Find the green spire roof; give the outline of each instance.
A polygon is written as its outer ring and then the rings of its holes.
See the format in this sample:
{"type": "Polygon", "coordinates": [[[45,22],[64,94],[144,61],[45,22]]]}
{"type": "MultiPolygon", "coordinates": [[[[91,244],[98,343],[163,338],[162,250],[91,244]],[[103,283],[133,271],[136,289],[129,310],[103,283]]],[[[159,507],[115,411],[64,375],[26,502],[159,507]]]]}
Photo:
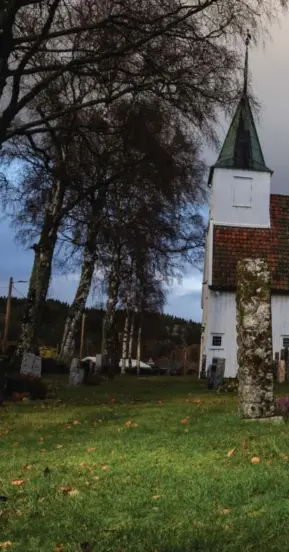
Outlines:
{"type": "Polygon", "coordinates": [[[217,162],[213,168],[229,168],[244,169],[263,172],[272,172],[266,165],[260,144],[253,116],[246,89],[245,88],[243,94],[236,111],[217,162]]]}
{"type": "Polygon", "coordinates": [[[272,171],[266,166],[254,120],[248,96],[248,55],[250,40],[252,38],[248,30],[245,43],[246,47],[245,63],[244,72],[244,82],[242,96],[237,108],[217,162],[210,170],[209,185],[211,184],[214,168],[243,169],[247,170],[272,173],[272,171]]]}

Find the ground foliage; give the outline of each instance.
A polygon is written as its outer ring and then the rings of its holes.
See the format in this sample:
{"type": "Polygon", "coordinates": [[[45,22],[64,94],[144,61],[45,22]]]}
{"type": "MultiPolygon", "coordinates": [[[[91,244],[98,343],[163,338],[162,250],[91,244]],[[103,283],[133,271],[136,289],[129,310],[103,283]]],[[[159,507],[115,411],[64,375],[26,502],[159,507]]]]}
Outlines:
{"type": "Polygon", "coordinates": [[[43,552],[89,550],[100,552],[211,552],[265,550],[269,552],[287,551],[288,502],[289,488],[287,475],[289,462],[288,425],[247,424],[239,419],[237,412],[237,398],[235,392],[223,396],[207,391],[205,383],[191,378],[153,378],[149,379],[121,378],[94,387],[68,388],[66,377],[46,381],[57,396],[49,400],[36,402],[28,401],[2,406],[0,428],[0,531],[2,548],[8,547],[16,551],[39,551],[43,552]]]}

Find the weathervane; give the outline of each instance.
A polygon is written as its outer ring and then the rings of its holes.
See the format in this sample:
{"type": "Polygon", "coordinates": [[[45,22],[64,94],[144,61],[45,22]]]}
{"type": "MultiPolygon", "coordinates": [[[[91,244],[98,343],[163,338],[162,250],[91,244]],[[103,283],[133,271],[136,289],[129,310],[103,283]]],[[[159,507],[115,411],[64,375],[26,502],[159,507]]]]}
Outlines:
{"type": "Polygon", "coordinates": [[[248,55],[249,45],[252,38],[252,36],[247,28],[247,33],[245,42],[246,48],[245,64],[244,73],[244,85],[243,94],[244,96],[247,95],[248,81],[248,55]]]}

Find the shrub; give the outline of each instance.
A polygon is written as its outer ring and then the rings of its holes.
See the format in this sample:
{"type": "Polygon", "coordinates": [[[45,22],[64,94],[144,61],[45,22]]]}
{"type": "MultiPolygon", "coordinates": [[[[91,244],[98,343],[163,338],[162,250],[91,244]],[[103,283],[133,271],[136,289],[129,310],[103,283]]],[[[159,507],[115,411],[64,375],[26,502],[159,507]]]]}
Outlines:
{"type": "Polygon", "coordinates": [[[45,399],[47,393],[47,389],[44,383],[40,378],[36,378],[29,374],[21,374],[17,373],[5,377],[5,388],[4,393],[7,398],[11,398],[15,394],[22,394],[29,393],[32,400],[40,399],[41,400],[45,399]]]}
{"type": "Polygon", "coordinates": [[[100,380],[101,382],[100,376],[93,374],[88,374],[84,382],[85,384],[90,385],[100,385],[100,380]]]}
{"type": "Polygon", "coordinates": [[[289,397],[281,397],[275,401],[275,411],[277,415],[285,416],[289,416],[289,397]]]}
{"type": "Polygon", "coordinates": [[[56,348],[51,348],[43,346],[39,348],[39,353],[42,359],[57,359],[58,353],[56,348]]]}
{"type": "Polygon", "coordinates": [[[236,378],[226,378],[223,383],[219,388],[217,391],[218,393],[237,392],[238,390],[238,379],[236,378]]]}

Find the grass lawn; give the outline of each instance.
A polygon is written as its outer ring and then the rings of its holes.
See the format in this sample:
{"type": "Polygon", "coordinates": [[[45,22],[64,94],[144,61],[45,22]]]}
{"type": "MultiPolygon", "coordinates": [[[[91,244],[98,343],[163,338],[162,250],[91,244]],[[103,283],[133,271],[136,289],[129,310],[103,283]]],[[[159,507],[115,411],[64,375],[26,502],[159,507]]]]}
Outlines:
{"type": "MultiPolygon", "coordinates": [[[[7,404],[0,409],[0,494],[9,499],[0,503],[0,543],[5,543],[9,550],[23,552],[85,551],[102,552],[168,552],[289,551],[288,529],[289,519],[289,424],[280,425],[242,422],[238,417],[236,395],[216,395],[206,390],[204,383],[188,378],[137,379],[128,377],[105,383],[99,387],[71,389],[58,383],[58,395],[63,402],[51,404],[29,401],[18,404],[7,404]],[[252,464],[251,457],[259,457],[260,463],[252,464]],[[48,467],[50,472],[45,476],[43,471],[48,467]]],[[[283,387],[282,394],[289,394],[289,390],[283,387]]]]}

